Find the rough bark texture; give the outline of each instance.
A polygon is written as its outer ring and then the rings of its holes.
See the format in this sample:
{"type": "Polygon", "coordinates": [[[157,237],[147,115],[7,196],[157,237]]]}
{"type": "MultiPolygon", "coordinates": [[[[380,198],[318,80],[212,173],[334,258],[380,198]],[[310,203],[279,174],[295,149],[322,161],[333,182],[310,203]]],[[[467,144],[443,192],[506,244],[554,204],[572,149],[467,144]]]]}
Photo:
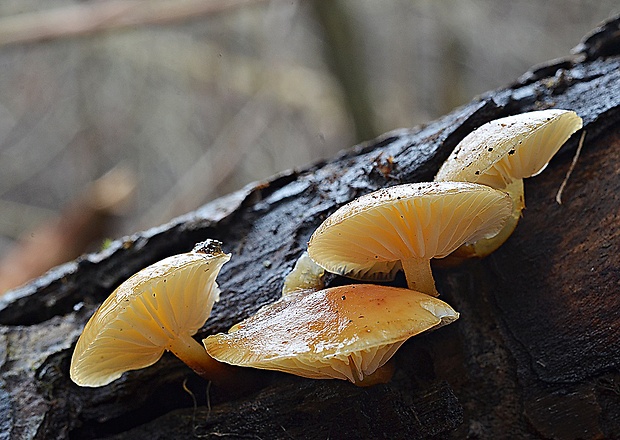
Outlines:
{"type": "MultiPolygon", "coordinates": [[[[296,171],[291,171],[218,200],[167,225],[118,241],[109,249],[58,268],[0,300],[0,438],[112,438],[121,439],[220,438],[288,439],[361,438],[466,438],[585,439],[620,438],[620,23],[617,19],[589,35],[572,56],[533,69],[508,88],[494,91],[426,126],[394,132],[355,147],[330,160],[296,171]],[[400,183],[431,180],[443,160],[465,135],[484,122],[511,114],[549,107],[573,109],[584,119],[585,144],[559,204],[554,199],[575,152],[578,136],[573,137],[542,175],[525,181],[527,210],[511,239],[491,257],[456,268],[434,270],[441,297],[461,312],[461,319],[446,328],[411,340],[396,354],[396,375],[390,384],[361,389],[340,381],[316,381],[274,373],[260,373],[256,391],[233,397],[207,385],[169,354],[153,367],[130,373],[106,387],[90,389],[73,386],[68,377],[68,365],[74,343],[89,316],[119,283],[141,268],[171,254],[189,250],[195,243],[209,237],[220,239],[233,257],[219,277],[223,297],[199,336],[225,330],[279,296],[283,280],[318,224],[341,204],[376,189],[400,183]]],[[[332,285],[346,281],[338,277],[330,278],[332,285]]]]}

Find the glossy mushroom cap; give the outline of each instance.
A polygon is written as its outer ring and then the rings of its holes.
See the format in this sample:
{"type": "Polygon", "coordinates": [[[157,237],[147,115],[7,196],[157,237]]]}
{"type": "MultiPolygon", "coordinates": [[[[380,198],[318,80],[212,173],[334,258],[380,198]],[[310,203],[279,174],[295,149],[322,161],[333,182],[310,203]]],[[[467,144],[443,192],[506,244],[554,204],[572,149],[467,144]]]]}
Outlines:
{"type": "Polygon", "coordinates": [[[210,240],[196,246],[192,252],[171,256],[140,271],[119,286],[105,301],[90,319],[78,341],[71,360],[70,377],[77,385],[94,387],[106,385],[119,377],[126,371],[147,367],[159,360],[165,350],[177,352],[179,348],[193,350],[193,342],[202,350],[199,344],[191,338],[204,324],[210,314],[213,305],[219,298],[219,289],[215,280],[223,264],[230,260],[230,255],[222,253],[219,242],[210,240]]]}
{"type": "Polygon", "coordinates": [[[319,379],[344,379],[358,384],[389,360],[400,346],[409,338],[422,332],[440,327],[457,319],[459,314],[444,302],[421,293],[399,288],[361,284],[336,287],[307,293],[299,292],[288,295],[276,302],[262,308],[254,315],[231,328],[228,334],[219,334],[208,337],[203,341],[209,354],[217,360],[234,365],[281,371],[305,377],[319,379]]]}
{"type": "Polygon", "coordinates": [[[463,181],[484,184],[507,192],[513,200],[513,211],[507,223],[497,236],[486,240],[481,240],[474,245],[466,246],[457,252],[462,256],[486,256],[499,247],[512,233],[520,218],[521,212],[525,206],[522,179],[534,176],[542,172],[551,159],[572,134],[582,127],[582,120],[575,112],[564,110],[544,110],[520,114],[495,120],[485,124],[465,137],[442,166],[436,176],[434,181],[463,181]]]}
{"type": "Polygon", "coordinates": [[[464,243],[495,235],[501,229],[512,209],[510,198],[504,193],[483,185],[461,182],[437,182],[401,185],[383,189],[361,197],[340,208],[322,223],[313,234],[308,245],[309,256],[318,264],[330,272],[357,279],[374,280],[391,280],[399,269],[403,268],[410,288],[437,296],[430,268],[430,259],[445,257],[464,243]]]}

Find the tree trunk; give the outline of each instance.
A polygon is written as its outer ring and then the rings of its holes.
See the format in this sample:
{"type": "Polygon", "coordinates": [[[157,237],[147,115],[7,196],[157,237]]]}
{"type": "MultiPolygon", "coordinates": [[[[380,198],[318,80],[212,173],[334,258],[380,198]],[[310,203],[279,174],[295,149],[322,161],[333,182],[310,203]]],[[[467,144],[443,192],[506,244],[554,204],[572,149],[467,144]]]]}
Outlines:
{"type": "MultiPolygon", "coordinates": [[[[531,70],[508,88],[493,91],[424,127],[397,131],[357,146],[332,159],[301,170],[288,172],[213,202],[169,224],[117,241],[108,249],[60,267],[0,299],[0,438],[150,439],[217,438],[279,439],[372,438],[466,438],[585,439],[620,438],[620,73],[620,19],[615,19],[586,38],[574,55],[531,70]],[[346,382],[312,380],[276,373],[259,373],[255,391],[234,397],[210,387],[168,353],[154,366],[127,374],[110,385],[97,389],[79,388],[68,379],[68,368],[73,346],[89,316],[119,283],[141,268],[171,254],[186,251],[205,238],[218,238],[233,256],[218,278],[223,295],[199,336],[220,332],[279,297],[282,283],[315,228],[339,206],[363,194],[393,184],[431,180],[443,160],[466,134],[485,122],[511,114],[551,107],[575,110],[584,119],[585,143],[558,205],[555,198],[574,157],[579,135],[574,135],[543,174],[525,181],[527,208],[512,238],[490,257],[455,268],[434,269],[441,297],[462,313],[459,321],[438,331],[409,340],[395,356],[396,374],[389,384],[360,389],[346,382]]],[[[334,275],[329,284],[346,282],[334,275]]]]}

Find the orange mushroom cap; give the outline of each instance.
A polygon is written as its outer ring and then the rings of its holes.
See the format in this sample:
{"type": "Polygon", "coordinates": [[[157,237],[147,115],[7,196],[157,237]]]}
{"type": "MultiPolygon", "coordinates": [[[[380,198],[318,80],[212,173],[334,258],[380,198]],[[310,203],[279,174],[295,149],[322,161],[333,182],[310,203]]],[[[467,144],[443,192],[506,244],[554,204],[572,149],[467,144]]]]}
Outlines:
{"type": "Polygon", "coordinates": [[[358,383],[384,365],[407,339],[422,332],[440,327],[457,319],[459,314],[444,302],[424,294],[406,289],[374,285],[359,284],[336,287],[316,291],[291,293],[278,301],[262,308],[253,316],[232,327],[228,333],[209,336],[203,342],[209,354],[217,360],[234,365],[281,371],[305,377],[319,379],[342,379],[358,383]]]}

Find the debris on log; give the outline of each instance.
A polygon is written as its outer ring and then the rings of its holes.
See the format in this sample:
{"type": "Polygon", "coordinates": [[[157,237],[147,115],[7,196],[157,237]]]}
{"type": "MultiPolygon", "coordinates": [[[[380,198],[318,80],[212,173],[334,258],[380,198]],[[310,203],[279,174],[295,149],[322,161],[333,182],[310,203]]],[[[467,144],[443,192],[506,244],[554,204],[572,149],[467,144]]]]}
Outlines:
{"type": "MultiPolygon", "coordinates": [[[[54,269],[41,278],[0,298],[0,438],[154,439],[216,437],[269,439],[380,438],[452,438],[595,439],[620,437],[620,59],[620,16],[591,33],[570,57],[536,67],[506,88],[493,91],[426,126],[392,132],[301,170],[290,171],[217,200],[166,225],[116,241],[107,249],[54,269]],[[220,239],[233,257],[220,273],[221,299],[198,337],[223,331],[279,297],[283,280],[303,251],[312,232],[331,212],[356,197],[393,184],[429,181],[460,139],[483,123],[512,114],[547,108],[574,109],[584,119],[585,143],[563,192],[561,205],[554,200],[574,157],[579,135],[573,136],[543,174],[525,181],[527,208],[513,236],[492,256],[454,268],[436,268],[435,277],[443,298],[462,314],[459,322],[406,343],[395,357],[396,371],[391,383],[363,389],[344,382],[311,380],[277,373],[261,373],[256,392],[232,397],[208,386],[171,355],[148,368],[126,374],[105,388],[79,388],[68,379],[69,360],[74,345],[87,319],[118,284],[143,267],[169,255],[187,251],[204,238],[220,239]]],[[[334,275],[327,285],[348,282],[334,275]]]]}

